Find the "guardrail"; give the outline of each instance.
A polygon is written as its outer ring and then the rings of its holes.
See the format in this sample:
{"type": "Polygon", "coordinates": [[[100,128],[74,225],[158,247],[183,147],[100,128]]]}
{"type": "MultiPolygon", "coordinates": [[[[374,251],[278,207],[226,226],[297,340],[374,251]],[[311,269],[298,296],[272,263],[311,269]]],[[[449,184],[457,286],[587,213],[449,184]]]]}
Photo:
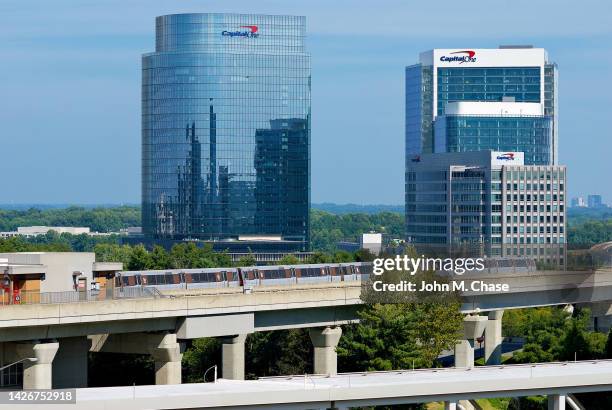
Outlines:
{"type": "Polygon", "coordinates": [[[46,304],[76,303],[81,302],[88,302],[112,300],[142,298],[160,298],[167,297],[154,287],[130,287],[126,288],[111,288],[99,290],[82,290],[55,292],[44,292],[22,291],[17,294],[13,295],[6,293],[0,293],[0,306],[13,305],[46,304]]]}

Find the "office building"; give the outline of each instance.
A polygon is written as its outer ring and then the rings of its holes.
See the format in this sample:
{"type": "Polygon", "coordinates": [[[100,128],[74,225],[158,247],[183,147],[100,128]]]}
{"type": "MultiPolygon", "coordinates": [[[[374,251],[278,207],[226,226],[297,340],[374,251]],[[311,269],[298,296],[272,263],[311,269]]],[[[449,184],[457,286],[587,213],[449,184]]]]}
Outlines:
{"type": "Polygon", "coordinates": [[[571,201],[571,207],[585,207],[587,206],[585,201],[583,197],[573,197],[571,201]]]}
{"type": "Polygon", "coordinates": [[[408,162],[406,180],[406,224],[407,240],[418,248],[429,251],[486,255],[492,257],[527,257],[546,263],[561,265],[565,264],[566,222],[565,198],[566,194],[566,170],[564,166],[550,165],[524,165],[524,153],[518,152],[477,151],[473,152],[424,154],[408,162]]]}
{"type": "Polygon", "coordinates": [[[527,46],[507,46],[496,49],[435,49],[420,54],[419,63],[406,68],[406,105],[405,120],[406,158],[407,162],[421,154],[487,150],[517,152],[524,152],[525,165],[556,165],[558,159],[557,98],[558,77],[556,64],[550,62],[544,49],[527,46]]]}
{"type": "Polygon", "coordinates": [[[603,203],[601,195],[591,194],[593,195],[588,195],[587,199],[588,207],[591,208],[600,208],[605,206],[603,203]]]}
{"type": "Polygon", "coordinates": [[[305,17],[234,14],[179,14],[158,17],[156,21],[156,51],[142,56],[142,215],[144,236],[164,244],[185,240],[212,241],[217,249],[236,252],[257,251],[303,251],[308,249],[310,192],[310,56],[304,48],[305,17]]]}

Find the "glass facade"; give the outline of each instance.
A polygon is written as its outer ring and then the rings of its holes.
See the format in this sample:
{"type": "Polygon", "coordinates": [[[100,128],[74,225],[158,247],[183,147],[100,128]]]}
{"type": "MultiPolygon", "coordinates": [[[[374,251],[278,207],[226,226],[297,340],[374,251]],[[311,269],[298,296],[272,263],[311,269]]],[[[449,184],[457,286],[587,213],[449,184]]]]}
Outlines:
{"type": "Polygon", "coordinates": [[[507,257],[529,257],[545,263],[564,265],[566,242],[566,169],[562,166],[499,165],[494,163],[495,154],[480,152],[425,154],[417,161],[411,162],[406,172],[406,224],[407,240],[424,251],[433,250],[457,251],[507,257]]]}
{"type": "Polygon", "coordinates": [[[146,235],[165,239],[231,240],[243,235],[272,235],[303,243],[302,249],[308,248],[310,191],[310,56],[304,51],[305,17],[228,14],[179,14],[158,17],[156,21],[156,51],[142,57],[142,194],[143,230],[146,235]]]}
{"type": "Polygon", "coordinates": [[[437,115],[443,115],[447,103],[461,101],[482,101],[499,102],[506,98],[513,98],[515,102],[541,102],[540,89],[541,79],[539,67],[511,67],[489,68],[454,68],[438,68],[437,95],[438,100],[437,107],[437,115]]]}
{"type": "Polygon", "coordinates": [[[432,68],[418,64],[406,68],[405,95],[405,122],[406,144],[406,160],[409,161],[411,156],[417,155],[423,152],[433,152],[433,85],[432,68]]]}
{"type": "MultiPolygon", "coordinates": [[[[558,113],[558,69],[555,63],[544,63],[540,66],[467,67],[440,67],[430,62],[422,62],[405,68],[405,148],[407,161],[423,153],[443,152],[441,148],[435,146],[436,137],[433,123],[437,117],[445,114],[447,103],[462,102],[496,102],[541,103],[543,116],[550,118],[551,137],[547,149],[550,153],[548,164],[558,164],[558,127],[557,123],[558,113]]],[[[500,146],[491,148],[498,150],[506,149],[500,146]]]]}
{"type": "MultiPolygon", "coordinates": [[[[459,152],[484,150],[501,151],[524,152],[526,165],[546,165],[552,163],[552,151],[553,119],[549,116],[525,116],[515,117],[505,116],[501,117],[481,116],[444,115],[437,118],[435,124],[436,144],[440,143],[445,146],[440,149],[444,152],[459,152]]],[[[436,151],[440,150],[436,147],[436,151]]]]}

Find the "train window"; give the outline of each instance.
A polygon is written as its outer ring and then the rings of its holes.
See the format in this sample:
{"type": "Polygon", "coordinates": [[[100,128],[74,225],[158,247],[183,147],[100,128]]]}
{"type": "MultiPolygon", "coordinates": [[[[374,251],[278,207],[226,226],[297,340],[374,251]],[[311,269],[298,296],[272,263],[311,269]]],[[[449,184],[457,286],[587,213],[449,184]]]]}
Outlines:
{"type": "Polygon", "coordinates": [[[262,270],[261,272],[261,276],[266,279],[277,279],[280,277],[279,274],[279,270],[277,269],[268,269],[266,270],[262,270]]]}
{"type": "Polygon", "coordinates": [[[180,284],[181,282],[181,274],[179,273],[176,273],[172,274],[172,283],[175,284],[180,284]]]}
{"type": "Polygon", "coordinates": [[[185,282],[187,283],[191,283],[193,282],[192,275],[191,273],[184,273],[185,282]]]}
{"type": "Polygon", "coordinates": [[[147,284],[148,286],[147,276],[141,276],[141,284],[146,286],[147,284]]]}
{"type": "Polygon", "coordinates": [[[302,269],[302,276],[305,277],[312,277],[321,276],[325,274],[324,272],[325,271],[320,268],[306,268],[302,269]]]}

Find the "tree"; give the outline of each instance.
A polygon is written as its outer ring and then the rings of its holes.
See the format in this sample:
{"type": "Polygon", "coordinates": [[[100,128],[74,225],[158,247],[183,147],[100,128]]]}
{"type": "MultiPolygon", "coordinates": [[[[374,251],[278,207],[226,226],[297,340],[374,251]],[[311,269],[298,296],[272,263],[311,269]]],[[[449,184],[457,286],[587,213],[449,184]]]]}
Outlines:
{"type": "Polygon", "coordinates": [[[592,352],[587,329],[590,313],[590,309],[582,309],[577,311],[575,317],[571,318],[566,324],[564,333],[561,339],[558,355],[558,359],[567,361],[576,359],[578,360],[593,359],[596,352],[592,352]]]}
{"type": "MultiPolygon", "coordinates": [[[[204,373],[211,367],[215,365],[219,365],[219,373],[221,365],[221,344],[219,340],[215,338],[199,338],[192,341],[191,345],[185,351],[183,355],[182,362],[183,371],[185,376],[185,380],[190,383],[198,383],[203,382],[204,373]]],[[[211,381],[213,375],[209,374],[206,381],[211,381]]]]}
{"type": "Polygon", "coordinates": [[[312,264],[326,263],[330,263],[332,261],[332,257],[328,254],[323,252],[315,252],[308,258],[307,263],[312,264]]]}
{"type": "Polygon", "coordinates": [[[278,261],[278,265],[295,265],[300,263],[299,259],[293,255],[286,255],[278,261]]]}
{"type": "Polygon", "coordinates": [[[611,328],[608,334],[607,340],[605,348],[606,356],[606,358],[611,359],[612,359],[612,328],[611,328]]]}
{"type": "Polygon", "coordinates": [[[292,329],[267,332],[259,332],[249,335],[246,342],[247,346],[246,365],[247,378],[253,378],[263,376],[269,376],[299,374],[312,373],[312,367],[313,347],[306,329],[292,329]]]}
{"type": "Polygon", "coordinates": [[[240,267],[255,266],[256,266],[257,262],[255,256],[251,253],[247,255],[240,258],[236,265],[240,267]]]}
{"type": "MultiPolygon", "coordinates": [[[[359,312],[360,323],[348,328],[338,347],[338,352],[344,371],[383,370],[405,369],[415,367],[432,367],[443,350],[453,348],[460,335],[462,324],[462,316],[460,312],[460,302],[456,294],[449,292],[423,292],[419,291],[387,292],[376,291],[373,286],[373,281],[381,281],[386,284],[414,283],[419,290],[421,282],[446,281],[431,272],[419,272],[413,275],[404,271],[388,271],[381,276],[371,277],[371,283],[365,285],[360,297],[365,305],[359,312]]],[[[409,249],[409,257],[415,256],[415,250],[409,249]]]]}
{"type": "Polygon", "coordinates": [[[152,250],[150,254],[150,265],[152,269],[167,269],[171,267],[170,258],[168,254],[164,248],[158,245],[155,245],[152,250]]]}
{"type": "Polygon", "coordinates": [[[461,325],[461,316],[456,306],[430,302],[429,303],[395,304],[377,304],[365,308],[359,312],[360,323],[347,327],[338,347],[339,364],[343,371],[364,371],[406,369],[414,367],[432,367],[436,359],[443,350],[452,348],[459,336],[458,332],[461,325]]]}
{"type": "Polygon", "coordinates": [[[127,267],[129,261],[132,253],[132,249],[129,245],[105,244],[98,244],[94,247],[94,251],[96,255],[96,261],[101,262],[120,262],[124,264],[124,267],[127,267]]]}
{"type": "Polygon", "coordinates": [[[357,250],[355,253],[355,260],[359,262],[370,262],[376,259],[376,255],[374,255],[369,249],[365,249],[364,248],[357,250]]]}
{"type": "Polygon", "coordinates": [[[148,252],[143,245],[139,244],[132,248],[132,252],[129,258],[127,265],[127,269],[132,271],[150,269],[152,265],[151,257],[148,252]]]}

